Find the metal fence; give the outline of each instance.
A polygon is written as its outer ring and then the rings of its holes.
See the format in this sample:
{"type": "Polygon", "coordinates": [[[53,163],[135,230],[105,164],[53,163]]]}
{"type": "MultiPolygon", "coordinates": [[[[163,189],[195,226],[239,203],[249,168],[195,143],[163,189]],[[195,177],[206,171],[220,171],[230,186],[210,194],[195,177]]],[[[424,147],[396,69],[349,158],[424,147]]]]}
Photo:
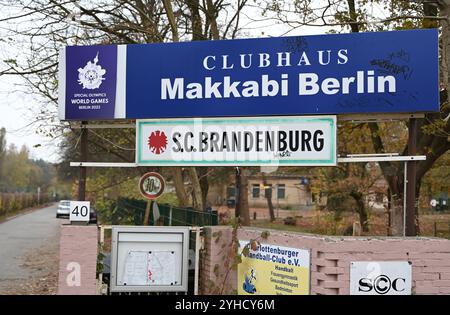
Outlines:
{"type": "MultiPolygon", "coordinates": [[[[218,215],[217,210],[209,209],[205,211],[198,211],[191,208],[183,208],[177,207],[167,204],[158,204],[158,207],[163,225],[168,226],[205,226],[218,225],[218,215]]],[[[119,198],[113,206],[112,217],[111,217],[113,225],[121,225],[125,224],[140,225],[144,225],[144,218],[147,205],[147,201],[127,198],[119,198]]],[[[150,215],[148,225],[154,225],[153,211],[150,211],[150,215]]]]}
{"type": "Polygon", "coordinates": [[[435,237],[450,238],[450,221],[435,221],[434,224],[434,235],[435,237]]]}

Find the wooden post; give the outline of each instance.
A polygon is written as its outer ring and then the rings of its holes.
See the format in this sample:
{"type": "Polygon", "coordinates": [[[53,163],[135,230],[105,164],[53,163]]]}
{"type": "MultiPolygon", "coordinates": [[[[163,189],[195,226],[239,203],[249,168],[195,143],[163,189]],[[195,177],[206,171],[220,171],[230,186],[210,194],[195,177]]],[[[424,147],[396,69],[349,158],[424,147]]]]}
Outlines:
{"type": "MultiPolygon", "coordinates": [[[[145,211],[144,220],[143,225],[148,225],[149,220],[150,216],[150,214],[152,202],[151,200],[147,200],[147,203],[145,211]]],[[[154,222],[155,224],[156,226],[156,222],[154,222]]]]}
{"type": "Polygon", "coordinates": [[[240,170],[237,166],[236,168],[235,179],[235,217],[239,220],[241,214],[240,211],[240,201],[241,177],[240,170]]]}

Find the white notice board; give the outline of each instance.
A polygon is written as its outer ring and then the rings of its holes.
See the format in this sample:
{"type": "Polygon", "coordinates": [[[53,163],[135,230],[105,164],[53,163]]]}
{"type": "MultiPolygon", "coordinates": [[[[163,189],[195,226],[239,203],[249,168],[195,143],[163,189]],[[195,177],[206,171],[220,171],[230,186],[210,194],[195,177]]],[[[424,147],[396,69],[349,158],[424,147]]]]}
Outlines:
{"type": "Polygon", "coordinates": [[[122,226],[113,226],[112,242],[111,289],[112,292],[187,292],[189,232],[189,228],[185,227],[131,226],[126,227],[122,226]]]}
{"type": "Polygon", "coordinates": [[[359,261],[350,263],[350,295],[411,295],[412,289],[412,264],[408,261],[359,261]]]}

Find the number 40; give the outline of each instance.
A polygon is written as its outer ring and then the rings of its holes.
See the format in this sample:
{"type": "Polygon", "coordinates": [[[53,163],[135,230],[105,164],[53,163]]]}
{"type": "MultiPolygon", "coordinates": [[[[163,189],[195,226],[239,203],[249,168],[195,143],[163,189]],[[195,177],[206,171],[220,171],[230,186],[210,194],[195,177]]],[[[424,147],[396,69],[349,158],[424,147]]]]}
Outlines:
{"type": "Polygon", "coordinates": [[[79,211],[79,207],[77,206],[72,210],[72,214],[77,215],[75,216],[82,215],[80,216],[84,217],[88,215],[88,208],[85,206],[81,206],[79,211]]]}

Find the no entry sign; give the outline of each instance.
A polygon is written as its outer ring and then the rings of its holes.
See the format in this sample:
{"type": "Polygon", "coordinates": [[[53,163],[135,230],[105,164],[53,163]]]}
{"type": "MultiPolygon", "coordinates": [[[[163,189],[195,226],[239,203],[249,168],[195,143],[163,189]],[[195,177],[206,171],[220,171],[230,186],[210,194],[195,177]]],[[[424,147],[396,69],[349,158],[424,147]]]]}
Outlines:
{"type": "Polygon", "coordinates": [[[195,165],[199,166],[212,165],[232,166],[239,165],[272,165],[287,166],[294,165],[311,166],[315,165],[328,166],[336,166],[336,116],[302,117],[274,117],[186,119],[156,120],[137,120],[136,164],[140,165],[171,166],[195,165]]]}

